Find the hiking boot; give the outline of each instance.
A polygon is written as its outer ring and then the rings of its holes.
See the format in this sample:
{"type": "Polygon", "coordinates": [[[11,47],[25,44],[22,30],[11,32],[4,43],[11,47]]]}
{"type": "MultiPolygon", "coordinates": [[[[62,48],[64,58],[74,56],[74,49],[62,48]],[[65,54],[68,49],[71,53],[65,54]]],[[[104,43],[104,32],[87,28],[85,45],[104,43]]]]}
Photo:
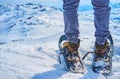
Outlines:
{"type": "Polygon", "coordinates": [[[77,44],[68,42],[68,48],[71,53],[78,53],[79,43],[79,41],[77,44]]]}
{"type": "Polygon", "coordinates": [[[68,48],[69,53],[67,57],[68,60],[71,61],[79,61],[80,59],[78,51],[80,41],[80,39],[78,43],[65,42],[63,45],[63,46],[68,48]]]}
{"type": "Polygon", "coordinates": [[[103,58],[107,50],[107,48],[109,45],[108,41],[106,41],[104,45],[100,45],[96,43],[95,46],[95,52],[97,57],[102,58],[103,58]]]}
{"type": "Polygon", "coordinates": [[[63,43],[63,47],[67,47],[70,53],[74,53],[72,52],[77,53],[78,53],[78,50],[80,41],[79,39],[78,43],[65,42],[63,43]]]}

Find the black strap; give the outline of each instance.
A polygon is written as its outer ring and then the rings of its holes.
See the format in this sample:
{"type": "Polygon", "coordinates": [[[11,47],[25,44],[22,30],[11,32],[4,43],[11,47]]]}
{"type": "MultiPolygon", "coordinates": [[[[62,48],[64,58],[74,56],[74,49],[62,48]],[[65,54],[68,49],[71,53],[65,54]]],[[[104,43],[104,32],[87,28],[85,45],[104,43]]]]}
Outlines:
{"type": "Polygon", "coordinates": [[[89,52],[85,54],[82,58],[82,60],[84,60],[88,54],[92,53],[94,52],[89,52]]]}

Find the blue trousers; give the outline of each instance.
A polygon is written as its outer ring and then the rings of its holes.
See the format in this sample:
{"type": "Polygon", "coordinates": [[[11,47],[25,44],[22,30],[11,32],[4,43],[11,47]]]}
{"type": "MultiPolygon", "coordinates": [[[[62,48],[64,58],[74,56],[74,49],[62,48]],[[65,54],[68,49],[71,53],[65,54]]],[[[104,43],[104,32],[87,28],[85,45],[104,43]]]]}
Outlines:
{"type": "MultiPolygon", "coordinates": [[[[106,40],[108,35],[110,34],[109,27],[109,22],[110,10],[111,8],[109,6],[109,0],[91,0],[92,6],[93,4],[94,16],[94,25],[96,30],[95,31],[96,42],[101,45],[105,43],[106,40]]],[[[78,41],[78,37],[80,32],[79,31],[78,15],[77,12],[79,4],[79,1],[81,0],[63,0],[63,7],[64,11],[63,13],[64,17],[64,21],[65,27],[64,31],[70,42],[75,43],[79,42],[78,41]]]]}

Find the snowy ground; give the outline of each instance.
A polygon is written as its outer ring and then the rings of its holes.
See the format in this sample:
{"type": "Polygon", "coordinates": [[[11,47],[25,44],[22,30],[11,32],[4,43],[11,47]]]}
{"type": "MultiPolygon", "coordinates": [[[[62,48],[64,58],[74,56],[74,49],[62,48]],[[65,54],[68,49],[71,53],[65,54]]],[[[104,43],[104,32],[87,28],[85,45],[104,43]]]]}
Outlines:
{"type": "MultiPolygon", "coordinates": [[[[20,4],[22,5],[0,5],[0,79],[106,79],[103,75],[94,73],[91,69],[91,65],[92,55],[89,55],[84,61],[86,65],[88,71],[84,74],[77,74],[69,72],[65,69],[63,65],[58,64],[58,59],[57,57],[59,52],[58,47],[58,40],[60,36],[60,35],[64,34],[63,31],[64,28],[63,23],[63,18],[62,11],[56,8],[45,7],[41,5],[37,5],[29,4],[24,5],[20,4]]],[[[114,40],[115,44],[114,54],[113,59],[113,66],[112,75],[108,78],[113,79],[120,79],[120,52],[119,54],[120,48],[120,8],[117,6],[120,6],[120,2],[114,6],[114,7],[111,12],[110,23],[110,30],[114,40]]],[[[80,55],[83,56],[87,51],[91,51],[93,50],[94,40],[94,31],[95,31],[93,23],[93,12],[92,10],[89,10],[85,11],[80,11],[79,14],[79,20],[81,36],[81,40],[80,51],[80,55]]]]}

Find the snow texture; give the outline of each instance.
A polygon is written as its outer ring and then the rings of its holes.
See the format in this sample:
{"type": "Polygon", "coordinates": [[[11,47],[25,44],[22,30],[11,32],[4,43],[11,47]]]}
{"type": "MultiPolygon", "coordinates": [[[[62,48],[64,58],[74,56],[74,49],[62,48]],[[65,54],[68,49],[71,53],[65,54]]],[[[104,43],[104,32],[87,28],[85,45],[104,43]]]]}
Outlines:
{"type": "MultiPolygon", "coordinates": [[[[59,8],[54,7],[50,7],[31,3],[15,5],[11,4],[8,4],[0,5],[0,79],[120,79],[120,49],[120,2],[118,3],[117,4],[118,0],[117,1],[117,2],[110,5],[113,7],[111,11],[110,24],[110,30],[114,40],[115,44],[114,54],[113,59],[113,65],[112,74],[106,78],[102,74],[94,73],[91,68],[92,58],[92,54],[88,55],[84,62],[88,71],[84,74],[74,73],[70,72],[65,68],[63,64],[59,64],[58,59],[58,52],[59,54],[58,43],[59,38],[63,33],[64,35],[63,13],[62,12],[59,8]]],[[[78,12],[79,17],[80,33],[80,37],[81,41],[80,46],[79,52],[80,50],[80,56],[82,56],[89,51],[93,51],[93,48],[95,39],[94,34],[95,30],[93,22],[93,17],[94,17],[92,9],[85,9],[83,10],[78,12]]]]}

